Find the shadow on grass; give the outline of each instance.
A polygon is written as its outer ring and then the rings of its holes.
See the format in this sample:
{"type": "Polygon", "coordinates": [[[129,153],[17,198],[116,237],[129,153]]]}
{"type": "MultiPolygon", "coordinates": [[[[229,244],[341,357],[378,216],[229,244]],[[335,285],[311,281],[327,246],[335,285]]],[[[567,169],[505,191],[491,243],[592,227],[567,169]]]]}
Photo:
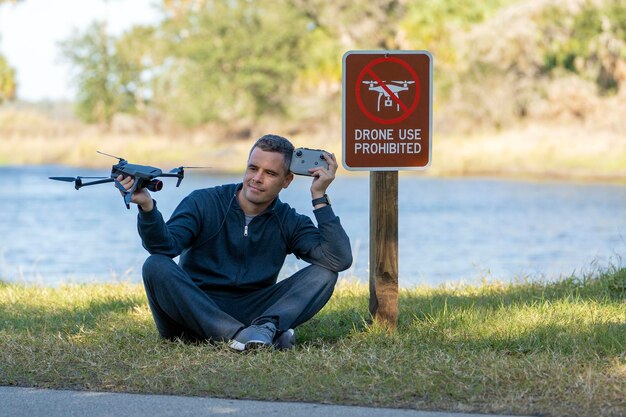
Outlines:
{"type": "MultiPolygon", "coordinates": [[[[626,299],[626,293],[620,286],[626,276],[626,269],[621,269],[589,279],[583,280],[574,277],[551,283],[527,283],[516,285],[492,285],[471,289],[401,290],[399,297],[399,322],[396,337],[408,346],[421,344],[448,349],[495,350],[514,355],[540,351],[557,351],[564,354],[583,351],[600,355],[618,355],[626,349],[626,315],[619,319],[620,307],[626,299]],[[600,316],[590,320],[591,309],[606,308],[618,315],[610,321],[600,316]]],[[[316,316],[298,329],[298,341],[315,346],[336,343],[343,339],[359,335],[381,342],[387,335],[369,327],[371,319],[368,309],[368,294],[363,290],[359,295],[343,295],[337,300],[333,300],[316,316]]]]}
{"type": "MultiPolygon", "coordinates": [[[[474,349],[496,349],[511,354],[520,354],[540,350],[574,351],[582,344],[600,353],[612,354],[623,350],[626,337],[625,319],[618,323],[596,322],[567,325],[554,321],[545,321],[532,325],[508,329],[501,319],[509,317],[507,311],[527,307],[538,313],[560,300],[574,305],[598,300],[603,305],[624,303],[626,295],[620,286],[626,276],[626,269],[620,269],[589,280],[570,278],[554,283],[529,283],[517,285],[492,285],[470,289],[401,290],[399,301],[399,322],[396,337],[409,346],[422,343],[449,348],[461,345],[474,349]],[[500,329],[489,329],[499,311],[500,329]]],[[[55,334],[59,332],[70,335],[78,333],[85,329],[94,329],[104,326],[111,328],[104,333],[135,331],[138,324],[129,312],[136,308],[147,309],[145,296],[138,295],[102,295],[78,302],[34,303],[14,303],[0,310],[0,330],[8,329],[12,331],[55,334]]],[[[375,341],[388,336],[384,334],[377,335],[370,325],[371,317],[368,310],[368,295],[366,291],[342,292],[340,297],[335,296],[320,313],[297,329],[297,342],[317,346],[335,344],[344,339],[366,336],[375,341]]],[[[142,333],[149,337],[158,335],[150,317],[148,322],[142,322],[142,333]]]]}
{"type": "Polygon", "coordinates": [[[59,332],[70,335],[75,334],[85,329],[93,328],[113,315],[128,313],[131,309],[146,303],[142,299],[129,297],[124,299],[114,298],[99,300],[91,300],[81,305],[45,306],[16,303],[5,309],[0,309],[0,331],[9,325],[12,331],[20,332],[55,333],[59,332]]]}

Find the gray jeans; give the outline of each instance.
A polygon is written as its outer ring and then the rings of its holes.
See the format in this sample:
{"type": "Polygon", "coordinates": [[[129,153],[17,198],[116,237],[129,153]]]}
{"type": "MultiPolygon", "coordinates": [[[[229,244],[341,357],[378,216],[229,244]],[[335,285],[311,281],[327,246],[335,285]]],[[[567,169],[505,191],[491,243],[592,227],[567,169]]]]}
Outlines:
{"type": "Polygon", "coordinates": [[[142,272],[147,297],[159,334],[166,339],[181,338],[187,340],[230,340],[240,329],[260,321],[271,320],[275,322],[279,331],[284,331],[306,322],[322,309],[332,295],[338,274],[320,266],[311,265],[297,272],[292,276],[273,285],[257,290],[249,290],[209,291],[201,289],[182,268],[166,255],[151,255],[144,263],[142,272]]]}

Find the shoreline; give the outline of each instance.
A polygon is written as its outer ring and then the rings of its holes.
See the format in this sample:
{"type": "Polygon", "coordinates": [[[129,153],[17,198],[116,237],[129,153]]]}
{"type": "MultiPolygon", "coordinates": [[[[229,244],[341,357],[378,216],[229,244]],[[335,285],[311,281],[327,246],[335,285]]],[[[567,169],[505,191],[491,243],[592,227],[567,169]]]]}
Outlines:
{"type": "MultiPolygon", "coordinates": [[[[161,167],[168,170],[176,166],[209,166],[212,175],[239,175],[243,173],[249,150],[260,132],[272,131],[289,138],[296,147],[320,148],[335,154],[339,163],[339,176],[364,176],[368,171],[347,171],[342,165],[343,146],[340,120],[332,120],[326,124],[313,124],[295,129],[289,128],[286,122],[276,124],[277,129],[269,129],[264,124],[244,137],[218,126],[189,131],[154,133],[105,132],[96,126],[64,125],[51,127],[47,130],[43,127],[22,130],[8,126],[0,128],[0,166],[60,165],[78,168],[110,169],[116,160],[96,153],[98,151],[121,157],[132,163],[161,167]]],[[[557,125],[530,123],[501,131],[440,134],[433,132],[430,166],[421,170],[399,171],[404,175],[438,178],[491,178],[527,181],[611,184],[626,185],[626,141],[622,133],[609,129],[598,129],[591,138],[579,125],[557,125]]]]}
{"type": "MultiPolygon", "coordinates": [[[[436,173],[431,173],[427,170],[421,171],[415,171],[399,170],[399,176],[419,176],[430,179],[451,180],[470,180],[485,179],[518,182],[597,185],[609,185],[622,186],[626,185],[626,174],[580,174],[563,171],[527,172],[500,170],[479,170],[460,173],[452,171],[448,172],[440,170],[436,173]]],[[[70,169],[110,170],[111,165],[79,165],[63,163],[46,162],[36,163],[14,163],[0,162],[0,168],[20,168],[54,166],[59,167],[66,167],[70,169]]],[[[228,169],[222,169],[214,170],[209,168],[206,175],[218,177],[223,176],[234,176],[243,175],[244,170],[228,169]]],[[[350,171],[339,165],[338,175],[350,177],[368,177],[372,171],[350,171]]],[[[162,165],[163,164],[144,164],[147,165],[162,165]]],[[[165,172],[167,168],[162,168],[165,172]]]]}

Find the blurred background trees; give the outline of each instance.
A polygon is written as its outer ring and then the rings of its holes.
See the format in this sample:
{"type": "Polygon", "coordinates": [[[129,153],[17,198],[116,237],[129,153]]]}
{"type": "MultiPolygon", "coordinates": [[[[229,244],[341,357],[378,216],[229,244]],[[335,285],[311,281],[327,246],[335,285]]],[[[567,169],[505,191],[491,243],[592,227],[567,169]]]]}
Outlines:
{"type": "MultiPolygon", "coordinates": [[[[622,0],[487,0],[479,3],[460,0],[341,0],[333,2],[322,0],[162,0],[158,5],[163,19],[151,26],[137,26],[115,37],[106,32],[106,22],[95,22],[83,33],[76,33],[61,46],[64,57],[72,63],[79,92],[76,98],[77,114],[83,121],[107,124],[118,114],[190,127],[213,123],[250,126],[267,117],[279,117],[283,120],[315,119],[325,121],[340,110],[341,57],[349,49],[427,49],[435,58],[435,121],[438,132],[467,132],[479,129],[501,129],[529,120],[550,120],[561,116],[582,119],[593,117],[605,103],[615,111],[626,94],[626,2],[622,0]]],[[[15,94],[14,72],[0,56],[0,101],[15,94]]]]}
{"type": "MultiPolygon", "coordinates": [[[[0,105],[7,100],[15,99],[16,87],[15,74],[15,70],[11,67],[5,57],[0,53],[0,105]]],[[[0,6],[4,3],[16,3],[18,0],[0,0],[0,6]]]]}
{"type": "Polygon", "coordinates": [[[15,73],[14,69],[10,67],[8,63],[4,57],[0,55],[0,105],[6,100],[15,98],[16,85],[15,80],[15,73]]]}

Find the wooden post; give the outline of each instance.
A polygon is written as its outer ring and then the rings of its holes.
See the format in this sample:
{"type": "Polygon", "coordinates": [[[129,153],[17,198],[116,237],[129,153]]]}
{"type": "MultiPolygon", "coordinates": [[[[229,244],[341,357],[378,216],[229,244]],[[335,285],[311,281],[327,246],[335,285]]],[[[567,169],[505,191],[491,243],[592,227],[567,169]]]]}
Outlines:
{"type": "Polygon", "coordinates": [[[398,171],[371,171],[370,176],[370,275],[369,279],[370,289],[370,295],[369,310],[375,321],[394,329],[396,328],[398,319],[398,171]]]}

